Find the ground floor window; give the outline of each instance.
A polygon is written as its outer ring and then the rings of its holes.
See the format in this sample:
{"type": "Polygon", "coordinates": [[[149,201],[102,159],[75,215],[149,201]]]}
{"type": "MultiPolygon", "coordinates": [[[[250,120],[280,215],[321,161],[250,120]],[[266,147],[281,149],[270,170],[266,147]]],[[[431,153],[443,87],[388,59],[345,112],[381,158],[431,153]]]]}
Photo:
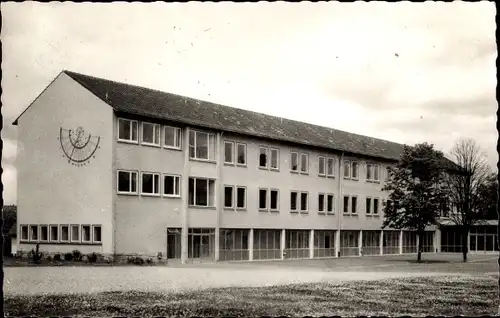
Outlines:
{"type": "Polygon", "coordinates": [[[400,231],[384,231],[383,234],[383,254],[399,254],[399,247],[400,231]]]}
{"type": "Polygon", "coordinates": [[[380,250],[380,239],[381,231],[369,230],[362,232],[362,255],[379,255],[381,251],[380,250]]]}
{"type": "Polygon", "coordinates": [[[248,244],[249,236],[249,230],[243,229],[220,229],[219,246],[219,260],[223,261],[238,260],[249,260],[249,248],[248,244]]]}
{"type": "Polygon", "coordinates": [[[425,231],[423,236],[422,239],[422,252],[434,252],[434,245],[433,240],[434,242],[434,236],[435,232],[431,231],[425,231]]]}
{"type": "Polygon", "coordinates": [[[314,258],[331,257],[335,257],[335,231],[327,231],[319,230],[314,232],[314,258]]]}
{"type": "Polygon", "coordinates": [[[175,228],[170,228],[168,229],[167,230],[167,258],[170,259],[180,259],[181,257],[181,245],[182,247],[181,238],[181,229],[175,228]]]}
{"type": "Polygon", "coordinates": [[[415,231],[403,231],[403,253],[417,253],[417,235],[415,231]]]}
{"type": "Polygon", "coordinates": [[[453,226],[441,227],[441,252],[458,253],[462,251],[462,236],[459,232],[458,228],[453,226]]]}
{"type": "Polygon", "coordinates": [[[257,260],[264,259],[281,259],[281,230],[258,230],[254,230],[253,258],[257,260]]]}
{"type": "Polygon", "coordinates": [[[305,258],[309,258],[309,243],[310,231],[306,230],[287,230],[285,237],[285,257],[290,259],[305,258]]]}
{"type": "Polygon", "coordinates": [[[190,228],[188,232],[188,258],[199,258],[214,259],[215,243],[215,229],[195,228],[190,228]]]}
{"type": "Polygon", "coordinates": [[[352,231],[346,230],[348,231],[341,231],[340,236],[340,256],[359,256],[359,231],[352,231]]]}

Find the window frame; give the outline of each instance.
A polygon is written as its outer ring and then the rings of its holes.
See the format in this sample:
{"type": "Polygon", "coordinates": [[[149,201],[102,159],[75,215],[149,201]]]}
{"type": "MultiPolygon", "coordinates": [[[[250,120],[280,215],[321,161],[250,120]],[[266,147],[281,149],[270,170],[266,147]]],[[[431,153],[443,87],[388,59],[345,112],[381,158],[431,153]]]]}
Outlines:
{"type": "Polygon", "coordinates": [[[374,215],[373,214],[373,208],[372,210],[373,201],[372,197],[366,197],[365,200],[365,215],[370,216],[374,215]]]}
{"type": "Polygon", "coordinates": [[[318,213],[321,214],[326,214],[326,194],[322,192],[321,192],[319,193],[318,194],[318,213]],[[319,202],[322,201],[323,207],[323,208],[321,211],[319,202]],[[320,196],[323,196],[323,198],[321,201],[320,196]]]}
{"type": "Polygon", "coordinates": [[[28,224],[21,224],[20,223],[19,228],[20,233],[19,231],[20,242],[29,242],[30,233],[30,229],[28,224]],[[26,228],[27,230],[26,232],[27,236],[24,240],[23,235],[22,237],[23,231],[22,233],[23,228],[26,228]]]}
{"type": "Polygon", "coordinates": [[[356,181],[360,180],[359,179],[359,162],[355,160],[351,160],[350,163],[351,168],[350,169],[350,179],[356,181]],[[355,172],[356,170],[356,175],[354,178],[353,173],[354,169],[353,168],[355,165],[356,167],[355,172]]]}
{"type": "Polygon", "coordinates": [[[138,195],[139,193],[139,188],[138,184],[139,180],[139,171],[135,170],[129,170],[117,169],[116,178],[116,188],[117,194],[124,195],[138,195]],[[130,192],[120,191],[119,189],[120,177],[119,179],[120,172],[124,172],[129,173],[129,188],[132,189],[132,179],[130,176],[133,172],[136,176],[135,181],[136,185],[135,186],[136,190],[135,192],[129,191],[130,192]]]}
{"type": "Polygon", "coordinates": [[[122,142],[135,144],[139,144],[139,121],[125,118],[118,118],[117,127],[117,141],[122,142]],[[133,125],[133,123],[135,123],[137,128],[136,135],[137,139],[136,140],[132,139],[133,135],[132,130],[131,128],[131,134],[130,139],[124,139],[120,138],[120,122],[122,122],[125,121],[129,123],[130,129],[133,125]]]}
{"type": "Polygon", "coordinates": [[[155,123],[142,121],[140,126],[141,126],[140,132],[141,132],[140,140],[141,145],[157,147],[161,147],[161,136],[162,134],[161,129],[161,125],[155,123]],[[153,142],[150,142],[144,141],[144,129],[145,125],[152,125],[153,127],[153,142]],[[155,142],[156,134],[156,129],[158,129],[158,138],[157,142],[155,142]]]}
{"type": "Polygon", "coordinates": [[[300,171],[299,152],[295,151],[290,151],[290,171],[294,173],[299,173],[300,171]],[[296,155],[296,170],[293,169],[293,155],[296,155]]]}
{"type": "Polygon", "coordinates": [[[301,191],[300,194],[300,213],[309,213],[309,192],[307,191],[301,191]],[[304,211],[302,208],[302,195],[305,194],[306,194],[306,208],[304,211]]]}
{"type": "Polygon", "coordinates": [[[272,212],[279,212],[280,208],[280,193],[279,189],[275,188],[271,188],[270,190],[269,188],[269,211],[272,212]],[[274,210],[272,207],[272,192],[277,192],[276,204],[276,208],[274,210]]]}
{"type": "Polygon", "coordinates": [[[358,196],[356,195],[351,195],[350,198],[351,201],[350,206],[351,207],[350,212],[351,215],[358,215],[358,207],[359,203],[358,196]],[[356,203],[354,206],[353,202],[353,199],[355,199],[356,203]],[[353,212],[353,207],[355,207],[355,212],[353,212]]]}
{"type": "Polygon", "coordinates": [[[299,210],[300,202],[300,195],[299,197],[300,191],[295,190],[291,190],[290,193],[290,202],[289,200],[290,206],[290,212],[293,213],[299,213],[300,209],[299,210]],[[295,197],[295,209],[292,209],[292,196],[293,192],[296,196],[295,197]]]}
{"type": "Polygon", "coordinates": [[[236,154],[235,158],[236,166],[245,167],[247,166],[247,144],[245,143],[240,142],[236,142],[235,149],[235,154],[236,154]],[[239,146],[243,146],[244,152],[244,163],[239,163],[239,146]]]}
{"type": "Polygon", "coordinates": [[[56,224],[50,224],[49,227],[49,242],[54,242],[59,243],[60,241],[60,237],[59,226],[56,224]],[[54,241],[52,238],[52,230],[54,227],[57,231],[57,237],[54,241]]]}
{"type": "Polygon", "coordinates": [[[247,187],[243,186],[237,186],[235,187],[236,193],[235,199],[236,198],[235,206],[237,210],[246,210],[247,208],[247,187]],[[242,207],[238,207],[238,200],[239,196],[238,193],[238,189],[244,189],[244,193],[243,198],[244,206],[242,207]]]}
{"type": "Polygon", "coordinates": [[[59,238],[59,242],[64,243],[70,243],[71,241],[71,225],[69,224],[62,224],[60,225],[59,226],[59,232],[60,230],[59,238]],[[68,238],[69,239],[65,240],[63,238],[63,228],[67,228],[68,238]]]}
{"type": "Polygon", "coordinates": [[[380,199],[379,197],[375,197],[372,199],[373,203],[373,208],[372,215],[375,216],[380,216],[380,199]],[[375,214],[375,207],[377,207],[376,211],[377,211],[375,214]],[[375,203],[375,199],[377,203],[376,205],[375,203]]]}
{"type": "Polygon", "coordinates": [[[86,244],[91,244],[92,242],[92,226],[89,224],[82,224],[80,227],[80,237],[81,243],[86,244]],[[84,228],[85,228],[88,227],[89,231],[89,240],[84,240],[84,228]]]}
{"type": "Polygon", "coordinates": [[[49,225],[45,224],[40,224],[39,227],[39,242],[44,243],[48,243],[49,241],[50,236],[49,235],[49,225]],[[46,239],[43,239],[42,234],[42,228],[46,228],[47,234],[47,235],[46,239]]]}
{"type": "Polygon", "coordinates": [[[273,147],[269,147],[269,170],[278,171],[279,171],[280,167],[280,153],[279,148],[273,147]],[[275,151],[276,155],[276,167],[273,167],[272,163],[273,161],[273,151],[275,151]]]}
{"type": "Polygon", "coordinates": [[[370,162],[366,164],[366,181],[370,182],[374,182],[376,183],[380,182],[380,172],[379,165],[375,163],[370,162]],[[368,178],[368,174],[370,174],[370,178],[368,178]],[[377,178],[374,177],[377,176],[377,178]]]}
{"type": "Polygon", "coordinates": [[[258,191],[258,210],[261,212],[269,211],[270,205],[269,198],[269,194],[270,192],[268,188],[260,188],[259,186],[258,191]],[[261,208],[261,191],[265,191],[265,208],[261,208]]]}
{"type": "Polygon", "coordinates": [[[321,155],[319,156],[318,157],[318,176],[324,177],[326,176],[327,162],[326,157],[321,155]],[[323,159],[323,164],[321,164],[321,159],[323,159]],[[323,168],[323,173],[321,173],[321,168],[323,168]]]}
{"type": "Polygon", "coordinates": [[[81,225],[75,224],[71,224],[70,226],[69,224],[70,230],[70,242],[73,243],[80,243],[81,241],[81,225]],[[78,230],[78,238],[77,240],[73,240],[73,231],[76,227],[78,230]]]}
{"type": "Polygon", "coordinates": [[[261,169],[268,170],[270,166],[270,152],[269,147],[265,146],[259,146],[258,166],[260,170],[261,169]],[[264,166],[261,165],[261,157],[263,148],[265,150],[266,158],[266,165],[264,166]]]}
{"type": "Polygon", "coordinates": [[[199,177],[189,177],[188,180],[188,206],[191,208],[216,208],[216,195],[217,197],[216,190],[215,179],[199,177]],[[197,205],[196,202],[196,197],[197,199],[196,192],[196,185],[199,179],[207,182],[207,205],[197,205]],[[190,203],[189,188],[189,180],[193,178],[193,204],[190,203]],[[210,197],[211,193],[211,185],[213,188],[213,198],[210,197]]]}
{"type": "Polygon", "coordinates": [[[190,160],[210,162],[216,162],[216,155],[215,150],[217,147],[216,142],[217,144],[215,133],[204,131],[194,129],[190,129],[189,134],[194,133],[194,145],[191,145],[191,139],[188,135],[188,156],[190,160]],[[207,158],[197,158],[197,146],[198,134],[203,134],[207,135],[207,158]],[[191,156],[191,150],[192,146],[194,150],[194,156],[191,156]],[[214,143],[211,147],[211,138],[213,138],[214,143]],[[214,146],[214,149],[210,148],[214,146]]]}
{"type": "Polygon", "coordinates": [[[326,210],[326,214],[333,215],[331,214],[335,214],[335,195],[332,193],[326,193],[326,197],[325,195],[326,200],[325,204],[326,210]],[[332,207],[331,211],[329,211],[328,204],[328,197],[332,196],[332,207]]]}
{"type": "Polygon", "coordinates": [[[335,163],[336,161],[334,157],[326,157],[326,168],[325,166],[326,177],[333,178],[335,177],[335,163]],[[328,163],[331,159],[332,165],[332,174],[329,174],[328,171],[328,163]]]}
{"type": "Polygon", "coordinates": [[[346,215],[350,214],[351,198],[351,196],[349,195],[344,194],[342,198],[342,210],[344,215],[346,215]],[[346,207],[346,197],[347,199],[347,210],[346,207]]]}
{"type": "Polygon", "coordinates": [[[236,200],[235,191],[235,186],[233,185],[226,185],[226,184],[222,187],[224,187],[223,208],[226,209],[232,210],[235,209],[235,198],[236,200]],[[231,188],[232,192],[231,193],[231,206],[226,206],[226,191],[225,193],[226,188],[231,188]]]}
{"type": "Polygon", "coordinates": [[[309,153],[301,152],[300,155],[300,174],[305,174],[305,175],[309,174],[309,153]],[[303,163],[302,159],[304,155],[306,158],[306,162],[305,166],[306,170],[304,172],[303,169],[303,163]]]}
{"type": "Polygon", "coordinates": [[[94,224],[91,227],[91,235],[92,243],[97,244],[101,244],[102,242],[102,225],[94,224]],[[97,241],[95,238],[95,229],[98,228],[100,229],[100,232],[101,240],[97,241]]]}
{"type": "Polygon", "coordinates": [[[140,176],[140,195],[143,196],[150,196],[159,197],[161,194],[161,184],[160,180],[161,174],[156,172],[145,171],[141,171],[140,176]],[[143,177],[145,174],[148,175],[152,175],[153,177],[153,190],[155,190],[155,184],[154,180],[156,175],[157,177],[158,182],[157,187],[157,193],[153,192],[154,193],[145,193],[143,190],[144,185],[143,182],[143,177]]]}
{"type": "Polygon", "coordinates": [[[224,153],[223,163],[226,165],[231,165],[231,166],[235,165],[236,160],[235,155],[236,150],[235,147],[235,142],[233,141],[224,140],[224,150],[223,155],[224,153]],[[231,145],[231,152],[230,150],[231,157],[231,161],[226,161],[226,145],[231,145]]]}
{"type": "Polygon", "coordinates": [[[182,129],[178,127],[166,125],[164,125],[162,131],[163,129],[163,148],[169,149],[180,150],[182,149],[182,129]],[[169,128],[173,129],[174,133],[174,143],[178,143],[178,146],[174,146],[168,145],[166,144],[167,138],[166,139],[167,132],[167,128],[169,128]]]}
{"type": "Polygon", "coordinates": [[[181,196],[181,177],[182,176],[173,174],[163,173],[162,176],[162,189],[161,193],[163,197],[170,198],[180,198],[181,196]],[[174,187],[173,185],[174,192],[177,190],[177,194],[167,194],[166,192],[165,181],[166,177],[173,177],[174,179],[174,187]],[[176,188],[176,183],[177,185],[177,189],[176,188]]]}
{"type": "Polygon", "coordinates": [[[39,242],[40,238],[40,231],[39,226],[34,224],[30,224],[29,227],[29,242],[39,242]],[[37,237],[35,241],[35,239],[33,239],[33,233],[32,229],[36,229],[37,233],[37,237]]]}

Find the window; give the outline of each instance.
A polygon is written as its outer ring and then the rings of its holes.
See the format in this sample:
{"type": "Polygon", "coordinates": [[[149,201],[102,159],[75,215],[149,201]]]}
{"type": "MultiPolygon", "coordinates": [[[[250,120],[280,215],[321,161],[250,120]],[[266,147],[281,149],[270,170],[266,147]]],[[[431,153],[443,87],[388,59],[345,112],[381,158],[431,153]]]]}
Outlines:
{"type": "Polygon", "coordinates": [[[331,177],[334,176],[334,158],[327,158],[327,167],[326,172],[327,176],[331,177]]]}
{"type": "Polygon", "coordinates": [[[71,225],[71,242],[79,242],[80,240],[80,226],[78,225],[71,225]]]}
{"type": "Polygon", "coordinates": [[[326,174],[325,170],[325,157],[321,156],[319,156],[318,159],[318,173],[320,176],[324,176],[326,174]]]}
{"type": "Polygon", "coordinates": [[[118,193],[127,194],[136,194],[137,192],[137,175],[138,173],[134,171],[118,171],[117,181],[118,193]]]}
{"type": "Polygon", "coordinates": [[[259,167],[262,168],[267,168],[268,166],[268,148],[266,147],[259,147],[259,167]]]}
{"type": "Polygon", "coordinates": [[[246,208],[246,188],[244,187],[237,187],[236,194],[236,207],[239,208],[243,209],[246,208]]]}
{"type": "Polygon", "coordinates": [[[215,191],[215,181],[211,179],[195,178],[189,178],[189,205],[193,206],[204,207],[214,207],[215,191]]]}
{"type": "Polygon", "coordinates": [[[82,225],[82,242],[86,243],[90,243],[91,241],[91,226],[89,225],[82,225]]]}
{"type": "Polygon", "coordinates": [[[307,212],[308,210],[308,193],[306,192],[301,192],[301,203],[300,208],[301,212],[307,212]]]}
{"type": "Polygon", "coordinates": [[[386,169],[386,175],[387,175],[386,179],[389,180],[391,179],[391,175],[390,173],[391,169],[392,168],[388,167],[386,169]]]}
{"type": "Polygon", "coordinates": [[[159,195],[160,191],[159,190],[160,184],[159,179],[160,181],[160,175],[157,173],[149,173],[143,172],[141,175],[142,180],[141,187],[141,194],[152,195],[159,195]]]}
{"type": "Polygon", "coordinates": [[[351,178],[354,179],[358,179],[358,163],[354,161],[351,164],[351,178]]]}
{"type": "Polygon", "coordinates": [[[374,204],[373,210],[373,214],[378,214],[379,212],[379,200],[378,198],[374,198],[373,200],[374,204]]]}
{"type": "Polygon", "coordinates": [[[92,226],[93,230],[93,242],[96,243],[100,243],[102,242],[101,233],[101,226],[99,225],[94,225],[92,226]]]}
{"type": "Polygon", "coordinates": [[[237,146],[237,164],[240,165],[246,165],[246,144],[238,143],[237,146]]]}
{"type": "Polygon", "coordinates": [[[327,197],[327,212],[329,213],[333,213],[334,211],[334,195],[332,194],[328,194],[327,197]]]}
{"type": "Polygon", "coordinates": [[[345,161],[343,165],[344,166],[343,170],[344,170],[343,172],[344,178],[350,178],[350,163],[349,161],[345,161]]]}
{"type": "Polygon", "coordinates": [[[165,126],[164,129],[165,138],[164,142],[164,146],[167,148],[180,149],[181,147],[181,129],[176,127],[165,126]]]}
{"type": "Polygon", "coordinates": [[[367,164],[366,179],[369,181],[379,181],[379,166],[377,165],[371,164],[367,164]]]}
{"type": "Polygon", "coordinates": [[[298,208],[298,203],[297,205],[298,197],[298,192],[294,191],[293,190],[290,194],[290,208],[291,212],[297,212],[298,208]]]}
{"type": "Polygon", "coordinates": [[[143,144],[150,145],[160,145],[160,125],[156,124],[149,123],[143,122],[142,125],[141,143],[143,144]]]}
{"type": "Polygon", "coordinates": [[[302,153],[301,156],[301,173],[308,173],[308,154],[304,153],[302,153]]]}
{"type": "Polygon", "coordinates": [[[21,229],[20,238],[21,241],[28,241],[29,239],[29,229],[27,225],[21,225],[20,228],[21,229]]]}
{"type": "Polygon", "coordinates": [[[138,141],[138,122],[133,120],[129,120],[120,118],[119,120],[118,118],[118,140],[121,141],[125,141],[137,143],[138,141]]]}
{"type": "Polygon", "coordinates": [[[47,242],[49,238],[48,226],[46,225],[41,225],[40,228],[40,241],[45,242],[47,242]]]}
{"type": "Polygon", "coordinates": [[[32,241],[38,241],[39,239],[39,234],[38,236],[39,231],[38,230],[38,226],[36,225],[30,225],[30,236],[29,240],[32,241]]]}
{"type": "Polygon", "coordinates": [[[273,148],[270,149],[271,157],[271,161],[270,168],[274,170],[278,170],[279,168],[279,149],[273,148]]]}
{"type": "Polygon", "coordinates": [[[224,189],[224,207],[227,208],[233,208],[234,206],[234,187],[232,186],[225,186],[224,189]]]}
{"type": "Polygon", "coordinates": [[[291,171],[299,172],[298,171],[298,153],[296,152],[291,152],[290,155],[290,162],[291,166],[290,167],[291,171]]]}
{"type": "Polygon", "coordinates": [[[176,196],[176,197],[180,196],[180,176],[174,175],[163,175],[164,181],[163,194],[166,196],[176,196]]]}
{"type": "Polygon", "coordinates": [[[53,242],[58,242],[59,240],[59,233],[58,229],[59,229],[57,225],[50,225],[50,241],[53,242]]]}
{"type": "Polygon", "coordinates": [[[352,214],[356,214],[357,212],[357,197],[351,197],[351,212],[352,214]]]}
{"type": "Polygon", "coordinates": [[[262,210],[267,210],[267,189],[259,189],[259,209],[262,210]]]}
{"type": "Polygon", "coordinates": [[[189,135],[189,152],[190,158],[194,159],[205,160],[214,160],[215,156],[215,134],[197,131],[190,130],[189,135]]]}
{"type": "Polygon", "coordinates": [[[270,210],[273,211],[278,211],[279,209],[279,191],[276,189],[271,189],[270,192],[270,210]]]}
{"type": "Polygon", "coordinates": [[[224,144],[224,163],[230,164],[234,164],[234,142],[225,141],[224,144]]]}
{"type": "Polygon", "coordinates": [[[344,172],[343,174],[345,179],[350,179],[357,180],[358,178],[358,163],[354,161],[344,161],[344,172]]]}
{"type": "Polygon", "coordinates": [[[318,196],[318,211],[321,212],[325,212],[325,194],[320,193],[318,196]]]}
{"type": "Polygon", "coordinates": [[[60,237],[61,242],[69,242],[70,238],[70,234],[69,227],[68,225],[62,225],[60,226],[61,230],[61,239],[60,237]]]}
{"type": "Polygon", "coordinates": [[[345,214],[349,213],[349,198],[350,200],[349,196],[344,196],[343,199],[343,211],[345,214]]]}
{"type": "Polygon", "coordinates": [[[369,214],[371,214],[371,198],[367,197],[366,200],[366,212],[367,216],[369,214]]]}

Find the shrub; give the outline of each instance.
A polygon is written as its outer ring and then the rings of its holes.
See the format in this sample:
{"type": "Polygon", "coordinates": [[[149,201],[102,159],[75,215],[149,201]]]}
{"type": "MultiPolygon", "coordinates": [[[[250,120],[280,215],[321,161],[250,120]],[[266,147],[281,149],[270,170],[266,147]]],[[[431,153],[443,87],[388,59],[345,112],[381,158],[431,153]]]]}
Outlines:
{"type": "Polygon", "coordinates": [[[95,263],[97,260],[97,255],[96,253],[92,253],[87,255],[88,261],[90,263],[95,263]]]}
{"type": "Polygon", "coordinates": [[[81,261],[82,257],[82,253],[78,250],[73,250],[72,255],[74,261],[81,261]]]}
{"type": "Polygon", "coordinates": [[[68,252],[69,253],[65,253],[64,256],[64,260],[67,261],[72,261],[73,259],[73,254],[68,252]]]}
{"type": "Polygon", "coordinates": [[[144,263],[144,259],[140,257],[136,257],[132,256],[133,257],[128,257],[127,259],[127,263],[130,264],[139,265],[143,265],[144,263]]]}
{"type": "Polygon", "coordinates": [[[53,259],[55,261],[61,261],[61,254],[57,253],[58,254],[54,254],[53,259]]]}
{"type": "Polygon", "coordinates": [[[46,261],[52,262],[53,258],[53,257],[49,255],[49,257],[48,255],[46,259],[48,260],[46,261]]]}
{"type": "Polygon", "coordinates": [[[33,248],[31,252],[30,252],[33,263],[38,264],[40,263],[43,256],[44,255],[40,252],[39,251],[39,243],[37,243],[36,246],[36,250],[33,250],[33,248]]]}
{"type": "Polygon", "coordinates": [[[148,262],[146,263],[150,265],[153,264],[153,260],[150,256],[150,258],[148,258],[146,262],[148,262]]]}

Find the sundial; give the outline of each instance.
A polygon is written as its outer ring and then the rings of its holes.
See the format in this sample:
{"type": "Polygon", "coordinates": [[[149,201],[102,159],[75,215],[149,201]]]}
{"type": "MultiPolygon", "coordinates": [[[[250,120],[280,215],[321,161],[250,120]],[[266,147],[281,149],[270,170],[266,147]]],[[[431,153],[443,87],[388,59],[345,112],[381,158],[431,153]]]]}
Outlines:
{"type": "Polygon", "coordinates": [[[68,129],[60,128],[60,135],[58,138],[60,142],[61,148],[64,154],[63,157],[67,158],[68,162],[69,163],[75,166],[83,166],[90,162],[91,159],[95,158],[95,153],[99,147],[100,140],[100,136],[93,136],[85,131],[85,130],[80,126],[75,129],[68,129]]]}

